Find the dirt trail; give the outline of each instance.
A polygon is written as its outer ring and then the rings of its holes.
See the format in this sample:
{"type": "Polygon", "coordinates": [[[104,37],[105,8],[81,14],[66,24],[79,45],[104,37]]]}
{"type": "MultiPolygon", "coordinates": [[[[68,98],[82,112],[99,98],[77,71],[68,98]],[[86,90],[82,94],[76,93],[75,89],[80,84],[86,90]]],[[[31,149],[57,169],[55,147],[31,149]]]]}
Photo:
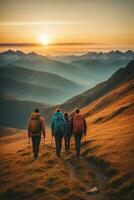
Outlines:
{"type": "Polygon", "coordinates": [[[0,188],[1,186],[0,196],[2,200],[7,199],[24,199],[35,199],[60,200],[107,200],[105,193],[107,189],[107,181],[101,173],[91,164],[84,159],[84,157],[76,158],[74,155],[74,150],[72,145],[71,159],[69,160],[66,159],[67,157],[64,151],[64,147],[60,159],[56,158],[54,144],[52,145],[49,137],[45,145],[42,139],[39,159],[36,161],[34,161],[31,153],[29,158],[29,148],[27,138],[21,135],[16,137],[15,135],[11,137],[1,138],[1,146],[2,150],[0,160],[0,188]],[[91,194],[90,191],[95,185],[99,191],[91,194]]]}

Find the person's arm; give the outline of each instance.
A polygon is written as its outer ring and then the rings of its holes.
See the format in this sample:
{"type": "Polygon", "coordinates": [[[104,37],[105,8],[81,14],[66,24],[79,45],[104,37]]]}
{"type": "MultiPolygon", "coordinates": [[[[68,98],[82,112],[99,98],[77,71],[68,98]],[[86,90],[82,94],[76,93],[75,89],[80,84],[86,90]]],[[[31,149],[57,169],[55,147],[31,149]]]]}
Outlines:
{"type": "Polygon", "coordinates": [[[66,135],[67,129],[67,123],[65,119],[64,120],[64,135],[66,135]]]}
{"type": "Polygon", "coordinates": [[[84,135],[88,134],[87,133],[87,124],[85,118],[83,118],[84,122],[84,128],[85,126],[84,135]]]}
{"type": "Polygon", "coordinates": [[[30,137],[30,120],[29,118],[28,125],[27,132],[28,134],[29,139],[30,137]]]}
{"type": "Polygon", "coordinates": [[[73,125],[74,119],[74,115],[73,115],[70,120],[70,126],[72,134],[73,136],[73,125]]]}
{"type": "Polygon", "coordinates": [[[45,127],[45,120],[46,119],[42,118],[42,132],[45,139],[46,134],[45,127]]]}
{"type": "Polygon", "coordinates": [[[54,115],[51,120],[51,124],[50,124],[52,135],[53,138],[54,134],[54,115]]]}

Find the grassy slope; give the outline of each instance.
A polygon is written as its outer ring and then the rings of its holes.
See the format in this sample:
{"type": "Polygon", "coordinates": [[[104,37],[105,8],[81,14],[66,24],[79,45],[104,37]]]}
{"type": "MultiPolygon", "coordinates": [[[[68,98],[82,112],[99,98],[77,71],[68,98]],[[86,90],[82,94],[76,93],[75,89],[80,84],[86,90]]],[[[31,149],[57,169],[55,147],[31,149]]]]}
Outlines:
{"type": "Polygon", "coordinates": [[[132,185],[134,184],[134,171],[133,173],[134,165],[134,144],[133,146],[134,132],[133,122],[134,116],[134,94],[133,96],[134,88],[134,81],[132,80],[122,85],[110,93],[99,99],[94,102],[88,106],[82,109],[82,112],[86,117],[88,125],[88,133],[87,140],[92,141],[90,147],[85,150],[84,156],[90,161],[92,162],[100,168],[101,168],[104,173],[108,173],[108,176],[110,176],[110,183],[113,189],[113,190],[109,192],[110,197],[114,199],[132,199],[134,192],[132,185]]]}
{"type": "MultiPolygon", "coordinates": [[[[93,194],[92,197],[94,200],[101,199],[105,200],[106,183],[106,179],[104,179],[98,170],[94,169],[90,164],[83,159],[76,160],[73,156],[69,162],[65,160],[66,157],[64,152],[62,152],[62,159],[57,159],[55,155],[55,151],[51,142],[50,133],[48,128],[47,131],[47,136],[45,149],[43,141],[41,143],[40,156],[38,161],[34,161],[31,154],[29,158],[29,152],[27,136],[25,131],[18,131],[18,134],[14,128],[11,134],[0,138],[1,151],[0,162],[0,185],[1,187],[0,196],[2,200],[9,199],[28,199],[38,199],[59,200],[67,200],[71,199],[74,200],[78,199],[83,200],[90,199],[89,191],[95,184],[99,189],[99,194],[93,194]]],[[[4,129],[3,131],[11,133],[11,130],[4,129]]],[[[72,150],[74,155],[73,148],[72,150]]]]}
{"type": "Polygon", "coordinates": [[[107,95],[96,101],[89,106],[82,109],[82,113],[86,115],[89,126],[89,138],[95,140],[93,145],[98,144],[101,146],[96,150],[96,156],[101,156],[107,159],[111,162],[118,166],[121,171],[133,171],[134,164],[134,160],[132,155],[134,151],[132,140],[134,136],[133,120],[134,114],[134,105],[132,102],[134,101],[134,97],[133,93],[134,89],[134,81],[129,81],[129,82],[119,87],[107,95]],[[127,158],[128,159],[124,159],[124,157],[127,158]]]}
{"type": "MultiPolygon", "coordinates": [[[[134,161],[133,156],[134,151],[133,142],[133,127],[134,107],[132,103],[134,99],[133,94],[133,89],[134,81],[130,81],[124,84],[123,84],[108,94],[102,97],[83,109],[82,112],[86,117],[88,125],[88,134],[85,141],[83,141],[82,150],[83,159],[77,160],[73,157],[74,153],[74,148],[72,143],[72,157],[69,162],[65,160],[65,152],[62,153],[62,159],[58,160],[55,155],[54,149],[51,145],[50,130],[47,128],[47,137],[45,150],[43,141],[42,140],[40,156],[38,162],[33,162],[31,155],[29,159],[27,135],[25,131],[18,134],[10,134],[10,136],[1,137],[0,141],[1,145],[0,174],[1,180],[0,178],[1,191],[0,196],[4,199],[13,199],[15,194],[16,199],[44,199],[44,195],[47,199],[54,200],[52,199],[74,200],[78,199],[111,200],[132,200],[134,190],[132,189],[133,181],[133,165],[134,161]],[[96,184],[99,189],[99,193],[91,196],[88,191],[96,184]],[[15,181],[14,180],[14,174],[16,174],[15,181]]],[[[12,132],[16,133],[15,128],[12,132]]],[[[11,133],[11,129],[7,131],[11,133]]]]}

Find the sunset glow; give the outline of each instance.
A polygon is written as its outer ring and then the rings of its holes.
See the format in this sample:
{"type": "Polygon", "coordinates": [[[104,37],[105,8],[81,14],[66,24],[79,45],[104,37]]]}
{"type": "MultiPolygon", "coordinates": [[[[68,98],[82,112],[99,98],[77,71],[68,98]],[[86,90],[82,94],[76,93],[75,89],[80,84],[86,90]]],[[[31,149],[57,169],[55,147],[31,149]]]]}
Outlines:
{"type": "Polygon", "coordinates": [[[38,0],[21,1],[15,0],[1,0],[0,5],[0,51],[7,49],[12,45],[11,49],[17,49],[29,51],[33,50],[45,55],[46,54],[53,54],[59,53],[61,54],[68,53],[72,54],[83,53],[86,51],[105,51],[113,49],[118,49],[123,50],[134,49],[134,37],[133,14],[134,1],[130,0],[107,0],[109,1],[101,0],[93,0],[95,1],[87,0],[68,1],[62,0],[52,1],[44,0],[46,1],[38,0]],[[31,49],[31,47],[23,46],[23,47],[18,47],[16,46],[21,43],[21,44],[34,43],[40,44],[41,48],[31,49]],[[64,45],[60,46],[52,46],[52,44],[69,44],[69,46],[64,45]],[[49,45],[50,49],[44,48],[49,45]],[[53,42],[50,36],[54,37],[53,42]],[[78,44],[84,44],[79,46],[78,44]]]}
{"type": "Polygon", "coordinates": [[[45,45],[45,46],[49,44],[49,41],[50,39],[48,35],[40,35],[39,38],[39,42],[41,45],[45,45]]]}

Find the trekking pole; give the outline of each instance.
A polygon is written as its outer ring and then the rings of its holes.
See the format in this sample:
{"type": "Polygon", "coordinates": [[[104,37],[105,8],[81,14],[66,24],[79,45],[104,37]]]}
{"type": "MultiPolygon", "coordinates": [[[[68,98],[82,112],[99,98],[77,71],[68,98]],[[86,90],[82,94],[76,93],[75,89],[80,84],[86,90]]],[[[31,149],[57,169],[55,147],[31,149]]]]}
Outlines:
{"type": "Polygon", "coordinates": [[[45,137],[44,139],[44,150],[45,148],[45,137]]]}
{"type": "Polygon", "coordinates": [[[30,158],[30,136],[29,138],[29,160],[30,158]]]}
{"type": "Polygon", "coordinates": [[[85,135],[83,135],[82,138],[82,143],[86,142],[85,141],[85,135]]]}

